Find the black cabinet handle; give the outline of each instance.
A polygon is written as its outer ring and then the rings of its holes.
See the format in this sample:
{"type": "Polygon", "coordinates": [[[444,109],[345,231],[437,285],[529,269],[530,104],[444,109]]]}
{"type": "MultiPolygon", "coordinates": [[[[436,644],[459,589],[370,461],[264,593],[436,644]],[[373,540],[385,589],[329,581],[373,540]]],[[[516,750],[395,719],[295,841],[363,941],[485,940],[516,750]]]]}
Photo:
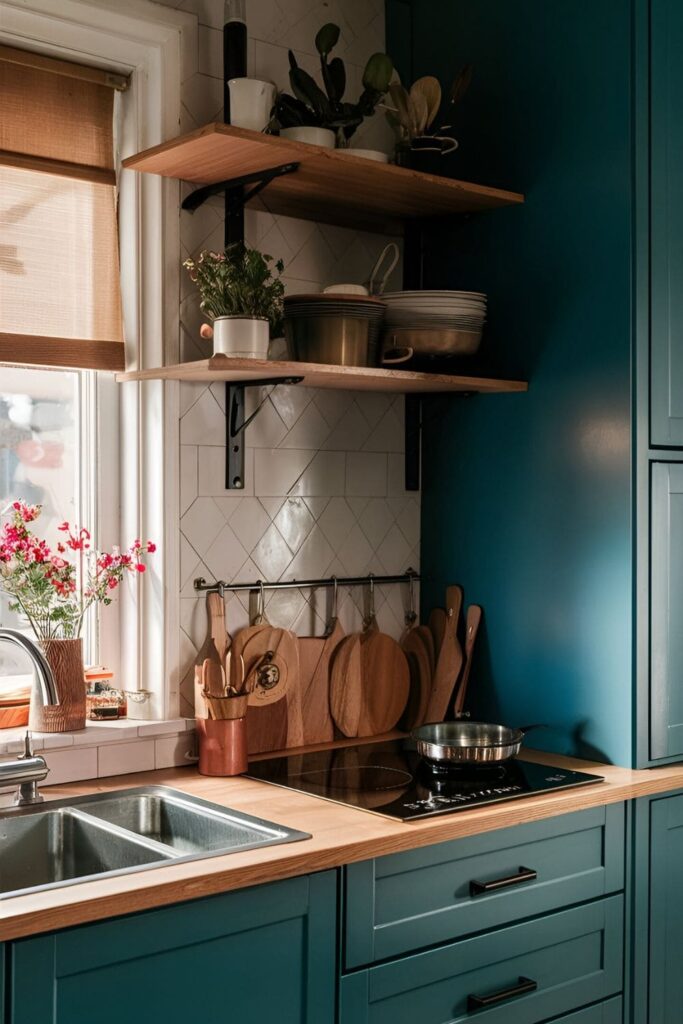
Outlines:
{"type": "Polygon", "coordinates": [[[473,897],[497,891],[501,889],[536,880],[537,874],[536,870],[520,866],[518,873],[514,875],[505,877],[488,882],[481,882],[473,879],[470,883],[470,896],[473,897]]]}
{"type": "Polygon", "coordinates": [[[482,996],[474,994],[469,995],[467,1001],[467,1007],[468,1011],[476,1010],[486,1008],[511,998],[537,991],[538,985],[536,981],[520,976],[517,985],[486,996],[482,996]]]}

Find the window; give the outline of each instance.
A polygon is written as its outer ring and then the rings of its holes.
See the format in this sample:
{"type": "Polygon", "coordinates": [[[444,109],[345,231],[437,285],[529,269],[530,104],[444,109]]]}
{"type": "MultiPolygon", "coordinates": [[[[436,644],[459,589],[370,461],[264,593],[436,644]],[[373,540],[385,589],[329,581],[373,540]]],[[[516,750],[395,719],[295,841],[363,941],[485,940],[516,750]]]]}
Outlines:
{"type": "Polygon", "coordinates": [[[116,182],[114,166],[114,88],[126,83],[119,76],[0,45],[0,359],[46,365],[122,369],[124,361],[116,215],[116,182]]]}
{"type": "MultiPolygon", "coordinates": [[[[16,498],[43,505],[41,531],[54,547],[58,524],[66,520],[94,527],[99,541],[110,543],[112,531],[118,533],[110,514],[98,516],[98,497],[110,504],[111,479],[102,477],[106,493],[98,496],[98,399],[106,392],[106,414],[117,414],[113,386],[82,367],[121,369],[124,354],[119,273],[114,160],[114,88],[126,83],[120,76],[0,45],[0,360],[24,365],[0,365],[0,509],[16,498]]],[[[14,685],[10,676],[26,672],[26,658],[7,644],[0,649],[0,689],[14,685]]],[[[28,626],[0,593],[0,625],[28,630],[28,626]]],[[[98,657],[98,622],[87,622],[84,637],[86,660],[98,657]]],[[[104,657],[117,647],[112,636],[104,636],[104,657]]],[[[104,628],[115,630],[117,618],[112,615],[104,628]]]]}

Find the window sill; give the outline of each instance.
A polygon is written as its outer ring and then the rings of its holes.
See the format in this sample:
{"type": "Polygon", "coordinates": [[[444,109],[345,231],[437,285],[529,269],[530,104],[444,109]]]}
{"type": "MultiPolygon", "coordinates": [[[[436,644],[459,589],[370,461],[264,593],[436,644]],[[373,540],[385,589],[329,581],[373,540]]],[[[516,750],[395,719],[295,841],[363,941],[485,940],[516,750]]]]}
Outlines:
{"type": "MultiPolygon", "coordinates": [[[[148,721],[122,720],[114,722],[88,722],[84,730],[59,734],[33,733],[34,751],[44,754],[50,773],[42,785],[52,786],[90,779],[166,768],[197,763],[194,719],[179,718],[165,721],[148,721]]],[[[25,729],[0,730],[0,757],[15,756],[23,751],[25,729]]],[[[0,807],[4,799],[0,796],[0,807]]]]}

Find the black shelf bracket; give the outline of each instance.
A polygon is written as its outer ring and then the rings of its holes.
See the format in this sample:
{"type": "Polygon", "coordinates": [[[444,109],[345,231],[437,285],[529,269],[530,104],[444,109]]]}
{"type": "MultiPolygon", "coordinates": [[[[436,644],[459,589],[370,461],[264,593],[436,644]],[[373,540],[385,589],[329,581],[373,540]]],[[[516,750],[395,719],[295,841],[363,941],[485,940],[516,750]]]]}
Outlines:
{"type": "Polygon", "coordinates": [[[191,192],[182,202],[182,209],[193,212],[210,198],[219,195],[225,195],[228,201],[237,205],[241,209],[264,188],[271,182],[277,178],[296,171],[299,166],[299,162],[290,162],[275,167],[266,169],[201,187],[191,192]],[[246,190],[248,185],[254,185],[251,189],[246,190]]]}
{"type": "Polygon", "coordinates": [[[304,376],[288,376],[284,377],[257,379],[240,382],[226,381],[226,488],[230,490],[240,490],[244,488],[244,462],[245,432],[247,427],[256,417],[263,407],[268,398],[263,399],[251,415],[245,419],[245,388],[250,387],[257,387],[299,384],[304,380],[304,376]]]}

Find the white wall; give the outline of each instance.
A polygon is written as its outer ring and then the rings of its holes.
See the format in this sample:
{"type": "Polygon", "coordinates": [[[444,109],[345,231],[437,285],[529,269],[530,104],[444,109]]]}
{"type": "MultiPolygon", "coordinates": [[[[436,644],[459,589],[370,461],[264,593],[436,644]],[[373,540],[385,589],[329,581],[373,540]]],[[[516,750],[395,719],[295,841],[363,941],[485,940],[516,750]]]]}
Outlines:
{"type": "MultiPolygon", "coordinates": [[[[402,572],[409,566],[419,568],[419,494],[403,491],[403,399],[399,396],[358,394],[293,387],[275,390],[247,434],[246,487],[240,494],[225,490],[224,387],[183,384],[180,428],[181,454],[181,615],[184,681],[181,687],[180,713],[191,715],[191,668],[206,631],[205,601],[192,590],[194,577],[252,580],[402,572]]],[[[317,29],[329,20],[343,29],[338,52],[346,61],[350,95],[359,92],[363,66],[371,53],[384,48],[384,0],[247,0],[249,73],[287,88],[287,48],[292,47],[303,67],[315,74],[318,65],[313,43],[317,29]]],[[[313,292],[332,282],[365,280],[386,239],[373,234],[247,211],[246,241],[285,261],[288,292],[313,292]]],[[[169,6],[196,13],[199,21],[199,72],[184,84],[182,131],[222,118],[222,42],[223,0],[170,0],[169,6]]],[[[269,593],[266,606],[269,621],[306,634],[323,631],[329,594],[293,590],[269,593]]],[[[223,247],[222,203],[216,201],[181,217],[182,258],[206,248],[223,247]]],[[[185,276],[180,287],[181,358],[194,359],[208,354],[198,335],[202,318],[192,285],[185,276]]],[[[397,637],[403,628],[406,587],[377,588],[376,602],[380,627],[397,637]]],[[[392,137],[381,114],[364,126],[357,142],[390,150],[392,137]]],[[[347,631],[361,626],[362,594],[341,592],[340,618],[347,631]]],[[[248,623],[247,596],[240,593],[228,601],[228,628],[233,631],[248,623]]],[[[392,286],[401,286],[398,271],[392,286]]]]}

